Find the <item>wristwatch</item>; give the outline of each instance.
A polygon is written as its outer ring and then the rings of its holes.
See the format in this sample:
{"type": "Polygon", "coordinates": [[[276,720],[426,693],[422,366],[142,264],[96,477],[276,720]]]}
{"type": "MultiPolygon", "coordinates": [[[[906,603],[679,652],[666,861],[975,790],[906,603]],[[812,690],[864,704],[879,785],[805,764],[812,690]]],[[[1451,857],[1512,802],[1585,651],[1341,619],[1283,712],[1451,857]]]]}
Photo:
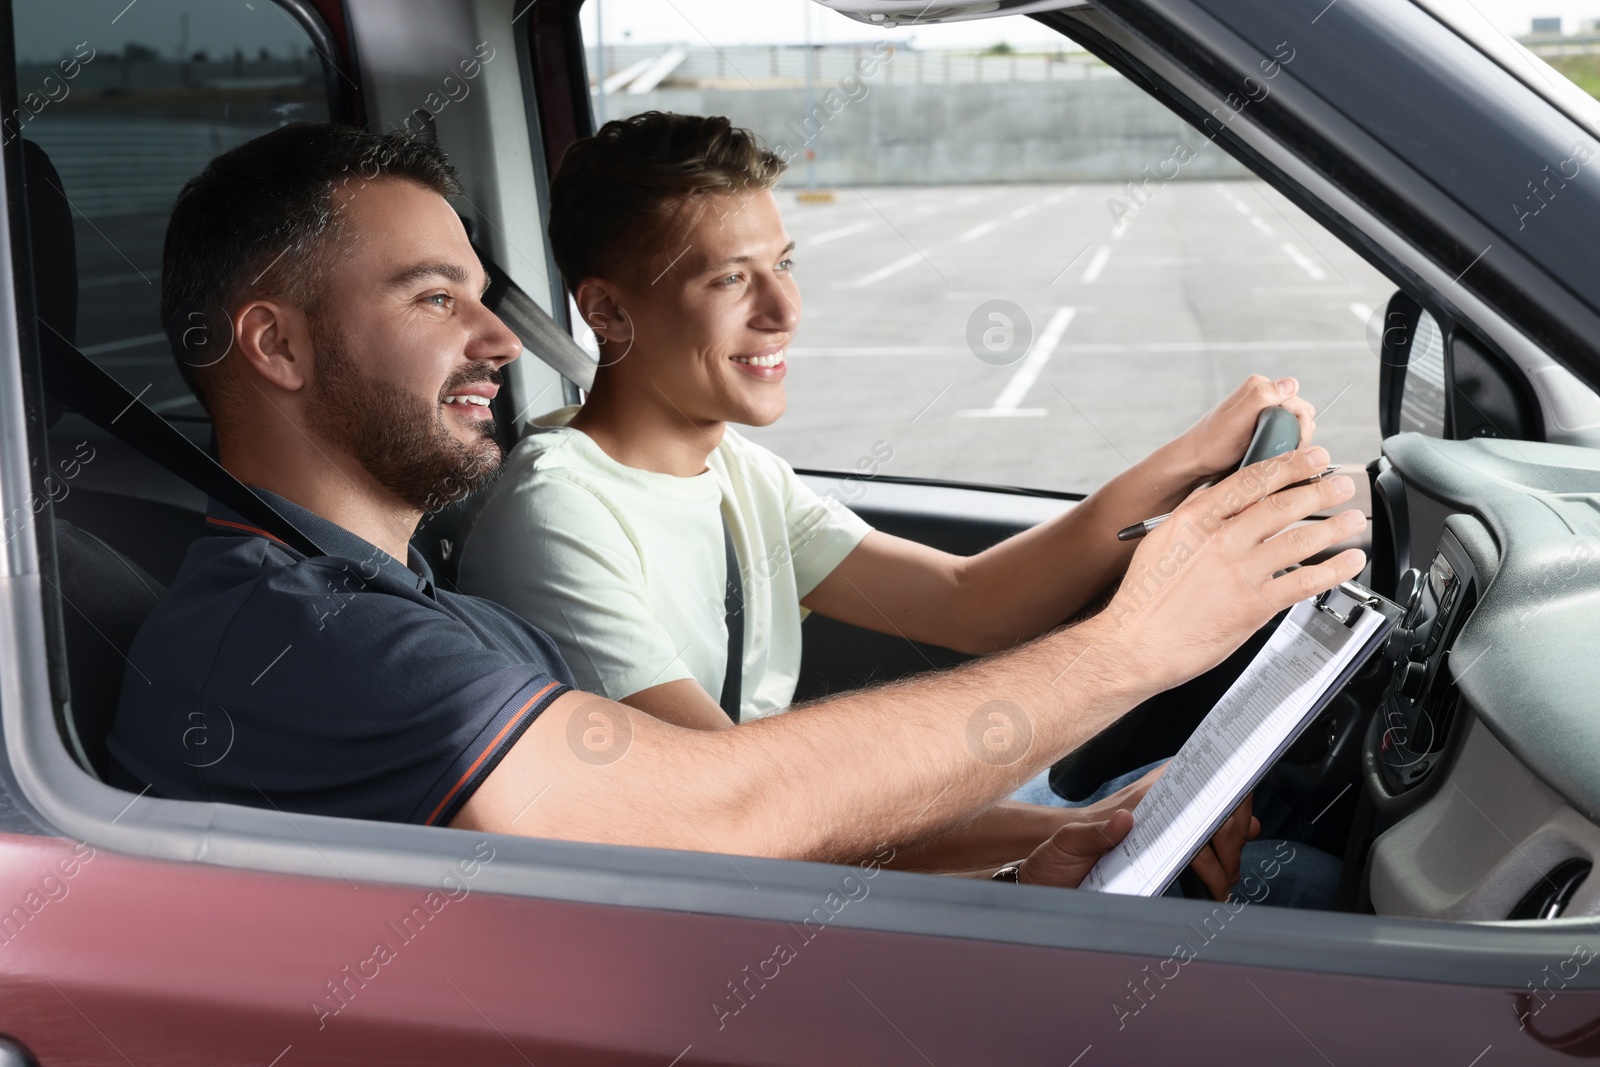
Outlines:
{"type": "Polygon", "coordinates": [[[991,880],[999,882],[1018,883],[1021,869],[1020,864],[1011,864],[999,869],[991,876],[991,880]]]}

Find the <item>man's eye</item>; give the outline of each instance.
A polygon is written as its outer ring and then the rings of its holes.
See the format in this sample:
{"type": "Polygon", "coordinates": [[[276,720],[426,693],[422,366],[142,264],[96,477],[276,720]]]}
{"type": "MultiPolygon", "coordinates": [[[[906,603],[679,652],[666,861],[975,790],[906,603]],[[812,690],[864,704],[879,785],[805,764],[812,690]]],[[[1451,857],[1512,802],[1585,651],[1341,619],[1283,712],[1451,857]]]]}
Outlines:
{"type": "Polygon", "coordinates": [[[440,293],[436,293],[424,297],[424,302],[427,302],[437,307],[447,308],[451,305],[452,299],[448,294],[440,293]]]}
{"type": "Polygon", "coordinates": [[[791,258],[786,258],[778,263],[778,269],[786,271],[792,270],[794,267],[794,260],[791,258]]]}
{"type": "Polygon", "coordinates": [[[742,274],[734,273],[719,279],[717,284],[723,287],[732,287],[742,280],[742,274]]]}

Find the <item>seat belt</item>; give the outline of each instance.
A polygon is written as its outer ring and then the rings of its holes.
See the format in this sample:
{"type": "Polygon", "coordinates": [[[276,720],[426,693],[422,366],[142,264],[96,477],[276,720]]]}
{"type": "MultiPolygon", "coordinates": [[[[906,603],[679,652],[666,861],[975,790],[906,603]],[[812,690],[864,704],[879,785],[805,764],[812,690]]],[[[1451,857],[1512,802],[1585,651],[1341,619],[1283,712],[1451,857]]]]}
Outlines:
{"type": "Polygon", "coordinates": [[[744,599],[741,573],[733,540],[725,516],[721,516],[727,567],[727,580],[725,594],[725,619],[728,636],[728,654],[720,705],[736,725],[740,720],[744,639],[744,599]]]}
{"type": "Polygon", "coordinates": [[[308,557],[328,554],[284,516],[116,380],[43,320],[38,318],[44,385],[58,400],[193,487],[308,557]]]}
{"type": "MultiPolygon", "coordinates": [[[[90,359],[50,325],[38,319],[45,387],[60,401],[196,489],[308,557],[328,554],[264,499],[234,477],[216,461],[90,359]]],[[[595,362],[495,261],[477,249],[491,284],[483,300],[535,355],[583,389],[592,388],[595,362]]]]}
{"type": "Polygon", "coordinates": [[[473,245],[491,282],[483,297],[483,303],[515,333],[529,351],[566,378],[584,390],[592,389],[596,366],[595,360],[479,246],[473,245]]]}

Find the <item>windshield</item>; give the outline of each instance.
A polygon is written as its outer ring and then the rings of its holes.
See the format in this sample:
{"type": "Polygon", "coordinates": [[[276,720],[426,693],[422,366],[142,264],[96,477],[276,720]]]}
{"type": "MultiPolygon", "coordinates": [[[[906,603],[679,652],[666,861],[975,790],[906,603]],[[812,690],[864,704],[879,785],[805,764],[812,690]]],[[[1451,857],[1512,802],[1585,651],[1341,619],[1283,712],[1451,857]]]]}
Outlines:
{"type": "MultiPolygon", "coordinates": [[[[1344,0],[1328,9],[1310,32],[1298,10],[1269,0],[1200,0],[1199,5],[1267,56],[1286,39],[1297,49],[1291,75],[1333,104],[1337,110],[1481,221],[1493,235],[1483,248],[1467,250],[1466,261],[1480,255],[1493,270],[1495,245],[1520,251],[1593,310],[1600,310],[1600,273],[1593,269],[1593,244],[1584,236],[1600,232],[1600,138],[1554,109],[1462,37],[1446,32],[1422,8],[1374,0],[1344,0]]],[[[1471,289],[1478,279],[1470,276],[1462,282],[1471,289]]]]}

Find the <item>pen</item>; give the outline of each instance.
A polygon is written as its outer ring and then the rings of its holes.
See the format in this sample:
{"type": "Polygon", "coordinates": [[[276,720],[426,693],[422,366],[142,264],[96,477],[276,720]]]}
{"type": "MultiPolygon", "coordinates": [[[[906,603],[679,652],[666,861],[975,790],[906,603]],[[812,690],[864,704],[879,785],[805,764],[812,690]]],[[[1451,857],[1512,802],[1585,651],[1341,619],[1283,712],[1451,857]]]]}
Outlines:
{"type": "MultiPolygon", "coordinates": [[[[1126,527],[1117,532],[1117,540],[1122,541],[1129,541],[1141,538],[1165,521],[1172,513],[1166,513],[1126,527]]],[[[1340,465],[1330,465],[1321,472],[1307,479],[1284,486],[1278,492],[1310,484],[1338,470],[1340,465]]]]}

